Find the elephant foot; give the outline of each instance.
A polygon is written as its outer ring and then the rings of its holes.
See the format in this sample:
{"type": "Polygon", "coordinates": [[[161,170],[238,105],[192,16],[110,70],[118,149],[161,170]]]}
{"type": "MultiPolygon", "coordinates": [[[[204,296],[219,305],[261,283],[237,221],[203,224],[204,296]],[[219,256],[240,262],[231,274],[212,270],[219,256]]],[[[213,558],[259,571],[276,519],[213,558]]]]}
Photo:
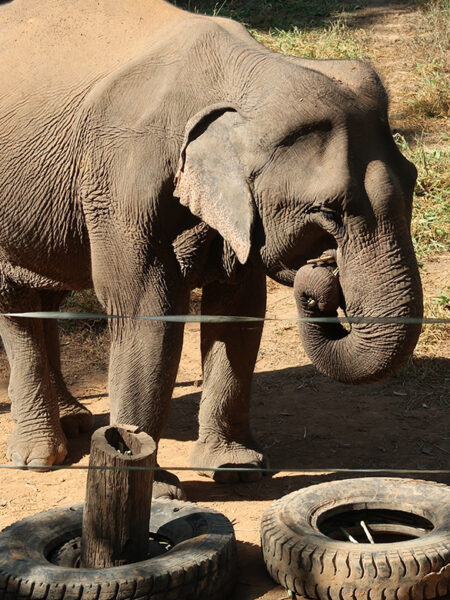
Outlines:
{"type": "Polygon", "coordinates": [[[155,475],[153,484],[152,495],[152,499],[161,498],[184,500],[186,499],[185,493],[177,476],[165,470],[155,471],[155,475]]]}
{"type": "Polygon", "coordinates": [[[85,407],[71,396],[65,396],[64,399],[58,399],[60,420],[62,428],[67,437],[71,438],[77,436],[81,433],[91,431],[94,425],[94,418],[91,412],[85,407]]]}
{"type": "MultiPolygon", "coordinates": [[[[252,440],[245,444],[217,439],[213,440],[209,438],[205,441],[197,441],[191,456],[191,466],[195,467],[216,468],[247,468],[251,469],[266,468],[268,465],[267,461],[255,442],[252,440]]],[[[260,471],[240,471],[233,472],[229,471],[217,472],[198,470],[199,474],[212,478],[217,482],[221,483],[250,482],[259,481],[264,474],[260,471]]]]}
{"type": "Polygon", "coordinates": [[[49,431],[44,432],[37,426],[32,430],[17,425],[9,440],[8,445],[7,457],[17,466],[31,466],[36,468],[40,471],[46,471],[48,466],[62,464],[67,454],[66,439],[62,430],[58,432],[49,431]]]}

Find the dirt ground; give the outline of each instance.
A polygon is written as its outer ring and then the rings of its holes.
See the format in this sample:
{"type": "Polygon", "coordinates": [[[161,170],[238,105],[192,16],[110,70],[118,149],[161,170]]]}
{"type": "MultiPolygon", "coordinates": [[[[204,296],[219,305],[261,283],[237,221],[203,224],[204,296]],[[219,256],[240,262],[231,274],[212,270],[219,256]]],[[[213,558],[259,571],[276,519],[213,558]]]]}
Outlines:
{"type": "MultiPolygon", "coordinates": [[[[312,366],[300,346],[296,325],[287,321],[268,321],[265,327],[254,380],[252,418],[255,437],[262,443],[274,468],[289,469],[254,484],[219,485],[190,471],[176,472],[184,484],[188,499],[220,510],[233,522],[238,542],[240,567],[238,584],[232,600],[281,600],[287,597],[285,590],[275,584],[266,573],[259,548],[259,528],[262,513],[275,499],[304,486],[344,476],[324,474],[326,468],[365,469],[448,469],[450,464],[450,351],[448,337],[433,347],[434,356],[415,358],[405,371],[381,383],[355,388],[335,383],[318,373],[312,366]],[[315,471],[296,472],[302,469],[315,471]]],[[[77,468],[41,474],[16,470],[1,471],[0,502],[0,529],[23,517],[48,508],[78,502],[84,500],[86,471],[77,468]]],[[[189,454],[196,438],[196,416],[202,386],[199,345],[199,324],[190,324],[186,329],[184,349],[175,391],[169,425],[159,450],[159,463],[165,466],[189,466],[189,454]]],[[[108,424],[107,374],[101,359],[107,340],[106,334],[92,337],[100,347],[87,349],[79,336],[73,338],[63,335],[63,357],[65,374],[72,392],[95,414],[96,426],[108,424]]],[[[425,263],[422,273],[426,299],[436,296],[449,284],[450,253],[425,263]]],[[[14,426],[8,408],[6,359],[2,354],[0,361],[0,462],[6,464],[6,442],[14,426]]],[[[269,281],[268,317],[288,318],[297,316],[291,290],[269,281]]],[[[382,29],[383,19],[376,21],[380,31],[380,44],[393,42],[389,36],[393,29],[401,28],[401,19],[411,19],[406,8],[389,8],[391,24],[382,29]]],[[[67,463],[76,467],[88,464],[89,435],[71,441],[67,463]]],[[[422,477],[450,484],[450,476],[434,474],[422,477]]],[[[373,6],[370,13],[384,8],[373,6]]],[[[385,67],[387,79],[391,75],[385,67]]]]}

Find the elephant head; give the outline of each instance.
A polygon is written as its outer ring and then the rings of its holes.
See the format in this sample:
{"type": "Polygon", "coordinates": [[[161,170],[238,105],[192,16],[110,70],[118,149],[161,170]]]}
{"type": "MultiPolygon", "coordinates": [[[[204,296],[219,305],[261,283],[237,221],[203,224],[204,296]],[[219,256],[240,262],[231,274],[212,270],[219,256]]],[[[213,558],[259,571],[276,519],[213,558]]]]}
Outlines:
{"type": "MultiPolygon", "coordinates": [[[[239,262],[262,267],[269,276],[294,288],[300,316],[336,316],[339,305],[351,317],[420,317],[422,313],[422,291],[410,234],[412,197],[416,175],[415,167],[402,156],[393,139],[387,119],[388,102],[384,89],[372,67],[356,61],[312,61],[266,55],[264,66],[247,85],[249,92],[238,95],[244,101],[211,105],[195,115],[188,124],[177,177],[176,195],[191,212],[219,232],[234,251],[239,262]]],[[[309,357],[319,370],[340,381],[351,383],[371,382],[388,375],[404,363],[416,344],[421,327],[414,324],[353,323],[350,331],[340,325],[308,322],[300,325],[301,338],[309,357]]]]}

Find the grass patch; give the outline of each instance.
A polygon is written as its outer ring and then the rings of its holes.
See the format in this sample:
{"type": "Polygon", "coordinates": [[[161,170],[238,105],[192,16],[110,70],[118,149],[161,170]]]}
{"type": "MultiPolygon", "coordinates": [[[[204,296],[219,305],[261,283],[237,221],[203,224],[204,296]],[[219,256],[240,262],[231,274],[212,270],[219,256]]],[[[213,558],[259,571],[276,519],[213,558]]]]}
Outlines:
{"type": "Polygon", "coordinates": [[[344,2],[336,0],[229,0],[212,1],[208,0],[174,0],[173,4],[186,10],[196,13],[230,18],[240,22],[249,28],[267,32],[272,29],[279,29],[288,30],[295,27],[302,29],[322,26],[344,10],[351,11],[359,8],[360,4],[353,2],[344,2]]]}
{"type": "Polygon", "coordinates": [[[417,61],[413,68],[413,76],[417,82],[416,90],[413,96],[407,99],[406,106],[406,114],[414,118],[421,117],[432,118],[450,116],[450,70],[448,58],[448,50],[450,46],[450,0],[432,0],[420,7],[417,16],[417,28],[413,40],[409,43],[410,51],[417,57],[417,61]]]}
{"type": "MultiPolygon", "coordinates": [[[[81,291],[72,291],[61,307],[62,311],[66,312],[104,314],[105,312],[97,298],[94,290],[83,290],[81,291]]],[[[87,330],[94,334],[101,332],[107,328],[107,320],[103,319],[90,319],[85,321],[77,320],[63,320],[59,322],[60,329],[66,333],[87,330]]]]}
{"type": "MultiPolygon", "coordinates": [[[[60,337],[62,348],[62,361],[64,366],[68,360],[72,377],[83,377],[86,373],[86,365],[89,365],[89,369],[105,372],[108,364],[110,340],[110,334],[107,326],[108,321],[104,319],[90,319],[88,320],[65,320],[59,321],[60,337]],[[82,349],[82,357],[80,357],[80,349],[82,349]]],[[[61,311],[101,314],[105,313],[93,290],[72,291],[61,307],[61,311]]]]}
{"type": "Polygon", "coordinates": [[[84,290],[76,292],[71,292],[65,301],[62,308],[64,311],[71,312],[99,313],[104,314],[104,311],[93,290],[84,290]]]}
{"type": "Polygon", "coordinates": [[[343,58],[358,59],[369,59],[369,54],[363,43],[366,33],[362,30],[348,29],[345,14],[320,28],[300,30],[296,25],[288,30],[284,30],[276,28],[265,32],[250,30],[255,39],[270,49],[279,53],[316,59],[339,59],[343,58]]]}
{"type": "Polygon", "coordinates": [[[255,39],[270,49],[279,53],[310,58],[351,58],[366,59],[370,56],[363,42],[365,35],[364,30],[348,29],[349,13],[361,6],[351,2],[305,0],[269,1],[257,2],[253,0],[226,0],[215,3],[207,0],[185,1],[173,2],[180,7],[198,13],[231,18],[245,24],[255,39]]]}
{"type": "Polygon", "coordinates": [[[413,208],[412,233],[415,250],[419,260],[450,250],[450,147],[439,148],[426,146],[419,140],[413,147],[408,144],[403,136],[396,134],[395,138],[403,154],[416,165],[418,172],[413,208]]]}
{"type": "MultiPolygon", "coordinates": [[[[441,349],[450,342],[450,329],[448,324],[433,324],[431,325],[424,325],[417,345],[414,354],[416,356],[425,356],[432,357],[442,355],[441,349]]],[[[439,291],[440,295],[425,300],[424,305],[424,314],[430,318],[439,318],[444,319],[450,317],[450,286],[445,289],[439,291]]]]}

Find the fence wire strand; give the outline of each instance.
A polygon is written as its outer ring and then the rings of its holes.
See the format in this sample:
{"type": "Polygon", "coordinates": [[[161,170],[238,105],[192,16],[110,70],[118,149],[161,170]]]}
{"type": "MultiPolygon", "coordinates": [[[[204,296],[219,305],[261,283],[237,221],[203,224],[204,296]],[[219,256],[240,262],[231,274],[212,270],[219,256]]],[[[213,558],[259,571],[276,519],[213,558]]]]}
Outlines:
{"type": "Polygon", "coordinates": [[[306,474],[342,474],[347,473],[351,474],[364,473],[411,474],[450,474],[450,469],[410,469],[388,468],[322,468],[318,467],[314,468],[275,468],[253,467],[217,467],[219,468],[205,467],[165,466],[158,466],[102,465],[55,465],[43,466],[17,465],[0,465],[0,469],[13,470],[41,471],[45,469],[50,471],[63,470],[119,470],[142,471],[173,471],[214,472],[259,472],[267,474],[287,473],[306,474]]]}
{"type": "Polygon", "coordinates": [[[113,314],[52,311],[37,311],[35,312],[17,312],[0,313],[0,316],[15,318],[51,319],[64,320],[139,320],[161,322],[208,323],[230,323],[275,321],[321,323],[378,324],[450,324],[450,318],[420,317],[382,317],[360,316],[330,317],[258,317],[215,315],[117,315],[113,314]]]}

